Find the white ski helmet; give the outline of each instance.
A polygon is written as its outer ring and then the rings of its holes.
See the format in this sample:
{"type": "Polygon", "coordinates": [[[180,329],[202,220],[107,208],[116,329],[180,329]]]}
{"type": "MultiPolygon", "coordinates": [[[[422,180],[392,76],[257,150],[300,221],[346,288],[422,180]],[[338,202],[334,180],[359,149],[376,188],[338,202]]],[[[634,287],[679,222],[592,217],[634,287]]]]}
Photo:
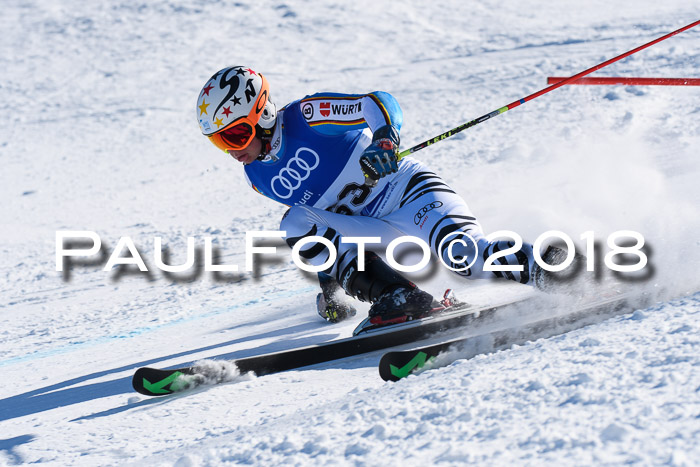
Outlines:
{"type": "Polygon", "coordinates": [[[225,151],[230,149],[239,150],[248,146],[257,133],[262,138],[271,136],[276,117],[276,108],[270,99],[269,84],[263,75],[243,66],[232,66],[220,70],[209,79],[200,93],[197,103],[197,117],[201,131],[219,148],[225,151]]]}

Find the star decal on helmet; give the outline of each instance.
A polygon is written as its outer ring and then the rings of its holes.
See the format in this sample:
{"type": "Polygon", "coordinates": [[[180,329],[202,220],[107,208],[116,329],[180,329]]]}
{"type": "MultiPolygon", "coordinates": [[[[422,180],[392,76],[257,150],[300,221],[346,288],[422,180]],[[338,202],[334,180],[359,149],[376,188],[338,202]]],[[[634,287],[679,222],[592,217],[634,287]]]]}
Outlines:
{"type": "Polygon", "coordinates": [[[211,85],[211,83],[206,86],[208,87],[203,88],[203,93],[209,96],[209,91],[210,91],[215,87],[211,85]]]}
{"type": "Polygon", "coordinates": [[[241,103],[241,99],[238,97],[236,97],[235,94],[231,100],[233,102],[234,106],[236,105],[240,105],[241,103]]]}
{"type": "Polygon", "coordinates": [[[208,115],[207,112],[207,108],[209,104],[206,103],[204,99],[202,100],[202,104],[197,107],[200,109],[200,116],[203,114],[208,115]]]}
{"type": "Polygon", "coordinates": [[[245,71],[248,71],[251,75],[255,75],[257,76],[256,72],[249,68],[245,71]]]}
{"type": "Polygon", "coordinates": [[[214,120],[214,122],[217,126],[217,129],[222,126],[223,126],[223,122],[221,118],[218,118],[214,120]]]}
{"type": "Polygon", "coordinates": [[[245,75],[245,73],[242,68],[239,68],[235,70],[238,76],[239,75],[245,75]]]}
{"type": "Polygon", "coordinates": [[[223,107],[223,112],[222,112],[228,119],[228,117],[232,112],[230,110],[230,106],[228,107],[223,107]]]}

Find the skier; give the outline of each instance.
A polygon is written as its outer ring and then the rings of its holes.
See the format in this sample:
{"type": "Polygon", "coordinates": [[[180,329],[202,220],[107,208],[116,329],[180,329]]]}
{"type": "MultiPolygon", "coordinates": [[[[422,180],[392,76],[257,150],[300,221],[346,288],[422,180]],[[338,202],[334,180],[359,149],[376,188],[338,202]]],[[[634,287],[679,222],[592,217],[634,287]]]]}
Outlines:
{"type": "MultiPolygon", "coordinates": [[[[485,258],[513,246],[511,241],[488,241],[466,202],[437,175],[420,162],[409,157],[397,161],[403,112],[391,94],[381,91],[364,94],[318,93],[295,101],[278,110],[270,98],[269,83],[263,75],[241,65],[221,69],[207,81],[198,98],[196,111],[201,131],[215,145],[243,164],[247,181],[256,192],[290,207],[282,219],[280,229],[286,232],[285,242],[291,247],[306,236],[323,236],[336,246],[336,261],[319,276],[322,291],[317,298],[318,313],[326,320],[336,322],[355,315],[355,309],[338,294],[340,287],[349,295],[372,304],[369,311],[370,321],[378,326],[423,316],[435,306],[434,298],[390,267],[375,253],[366,251],[364,272],[359,270],[357,244],[340,242],[343,237],[381,237],[380,247],[398,237],[408,235],[423,239],[431,247],[431,251],[460,275],[470,279],[499,277],[546,289],[547,273],[534,262],[532,244],[523,244],[519,251],[500,257],[499,264],[522,265],[521,272],[488,272],[483,270],[485,258]],[[456,242],[449,248],[450,240],[468,235],[475,241],[456,242]],[[473,263],[467,270],[463,265],[473,263]]],[[[299,255],[314,266],[325,264],[330,252],[323,244],[310,242],[302,247],[299,255]]],[[[551,265],[561,261],[554,260],[551,246],[542,258],[551,265]]]]}

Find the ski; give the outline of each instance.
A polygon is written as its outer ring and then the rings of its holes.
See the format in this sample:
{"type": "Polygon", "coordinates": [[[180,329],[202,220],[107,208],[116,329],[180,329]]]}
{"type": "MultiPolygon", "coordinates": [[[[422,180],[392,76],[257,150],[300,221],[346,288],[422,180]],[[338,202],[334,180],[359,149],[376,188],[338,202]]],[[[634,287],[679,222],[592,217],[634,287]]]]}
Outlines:
{"type": "Polygon", "coordinates": [[[136,370],[132,380],[132,385],[135,390],[141,394],[153,396],[160,395],[165,395],[193,388],[205,382],[203,377],[198,377],[194,366],[174,369],[160,369],[145,367],[136,370]]]}
{"type": "Polygon", "coordinates": [[[504,329],[482,334],[476,334],[408,350],[392,351],[384,354],[379,363],[379,374],[384,381],[397,381],[411,374],[446,365],[458,359],[468,359],[480,354],[489,353],[523,344],[529,341],[561,334],[600,321],[601,316],[607,318],[632,311],[633,307],[641,304],[640,298],[625,294],[597,300],[579,307],[573,312],[560,316],[536,321],[517,328],[504,329]]]}
{"type": "Polygon", "coordinates": [[[145,367],[137,369],[132,379],[132,386],[139,393],[150,396],[161,396],[183,391],[205,384],[214,384],[230,380],[230,370],[226,369],[235,365],[237,374],[253,373],[260,376],[318,364],[416,342],[459,327],[486,321],[498,311],[524,301],[520,299],[495,305],[479,306],[461,304],[450,307],[443,312],[420,319],[371,329],[355,336],[315,345],[233,360],[213,360],[220,363],[221,368],[199,367],[194,364],[178,368],[164,369],[145,367]]]}

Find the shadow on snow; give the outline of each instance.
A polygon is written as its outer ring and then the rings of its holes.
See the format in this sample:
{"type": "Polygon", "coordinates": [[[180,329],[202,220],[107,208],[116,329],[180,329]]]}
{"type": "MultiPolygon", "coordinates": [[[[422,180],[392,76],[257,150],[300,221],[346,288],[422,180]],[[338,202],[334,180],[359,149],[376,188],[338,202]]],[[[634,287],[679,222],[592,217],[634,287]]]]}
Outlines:
{"type": "MultiPolygon", "coordinates": [[[[131,376],[108,381],[72,387],[81,383],[113,374],[136,369],[140,367],[155,364],[162,361],[194,354],[247,341],[278,336],[308,329],[308,324],[302,324],[229,341],[147,360],[82,376],[21,394],[0,399],[0,421],[8,420],[96,399],[132,392],[131,376]]],[[[240,350],[210,357],[207,359],[222,359],[231,360],[326,342],[338,337],[337,334],[318,334],[311,336],[270,343],[253,348],[240,350]]],[[[112,409],[103,414],[116,413],[134,406],[129,404],[123,407],[112,409]]],[[[167,367],[172,368],[192,365],[194,361],[167,367]]]]}
{"type": "Polygon", "coordinates": [[[5,451],[10,460],[11,464],[15,464],[18,465],[24,463],[24,461],[20,454],[15,451],[15,448],[23,444],[29,443],[35,439],[35,435],[23,435],[12,438],[6,439],[0,439],[0,451],[5,451]]]}

